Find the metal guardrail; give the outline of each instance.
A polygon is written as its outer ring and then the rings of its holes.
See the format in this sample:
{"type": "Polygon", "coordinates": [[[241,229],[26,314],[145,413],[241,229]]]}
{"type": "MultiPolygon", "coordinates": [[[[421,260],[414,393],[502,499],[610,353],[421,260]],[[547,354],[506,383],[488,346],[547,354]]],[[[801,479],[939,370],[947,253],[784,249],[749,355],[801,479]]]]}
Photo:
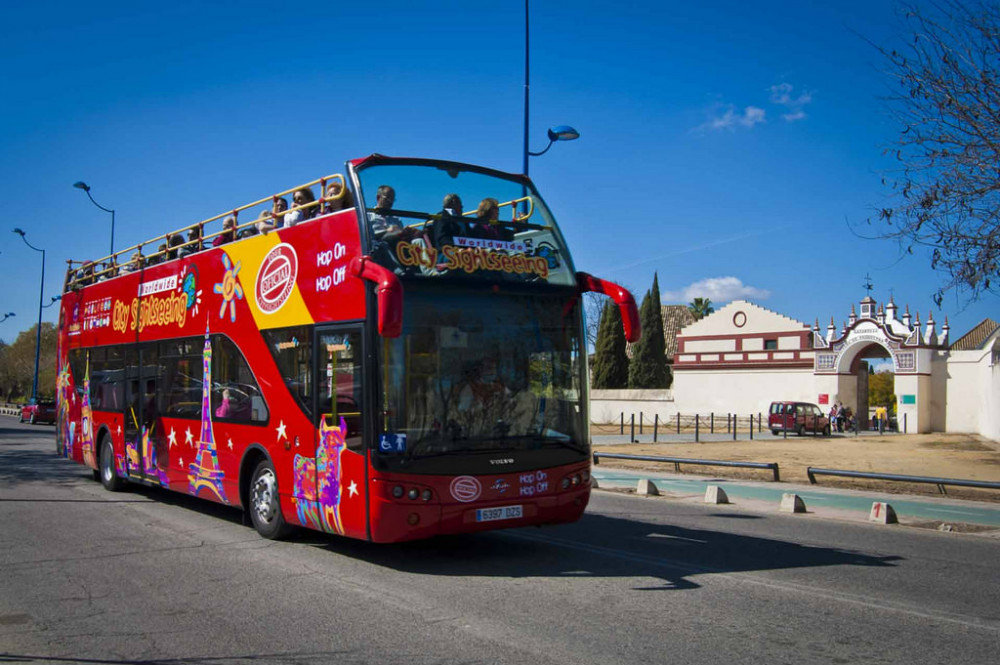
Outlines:
{"type": "Polygon", "coordinates": [[[776,482],[780,481],[779,467],[778,463],[744,462],[668,457],[634,455],[611,453],[593,452],[594,465],[599,464],[599,458],[620,459],[640,461],[667,462],[675,463],[675,470],[679,472],[681,464],[690,464],[710,466],[737,467],[772,470],[773,474],[773,480],[776,482]]]}
{"type": "Polygon", "coordinates": [[[1000,490],[1000,482],[978,481],[974,480],[893,474],[807,467],[807,474],[811,484],[817,484],[815,476],[820,475],[873,479],[930,484],[936,485],[941,494],[946,494],[945,485],[1000,490]]]}

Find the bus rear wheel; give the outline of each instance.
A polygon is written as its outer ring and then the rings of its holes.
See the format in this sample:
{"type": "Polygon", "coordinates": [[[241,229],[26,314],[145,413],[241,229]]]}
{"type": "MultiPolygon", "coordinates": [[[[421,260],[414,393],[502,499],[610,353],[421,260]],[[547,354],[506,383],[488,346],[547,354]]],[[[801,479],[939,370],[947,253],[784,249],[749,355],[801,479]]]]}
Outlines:
{"type": "Polygon", "coordinates": [[[249,509],[252,522],[255,528],[262,537],[270,539],[280,539],[287,535],[292,530],[283,517],[280,505],[277,478],[272,462],[265,458],[257,466],[252,477],[249,494],[249,509]]]}
{"type": "Polygon", "coordinates": [[[109,437],[103,437],[100,444],[99,465],[100,480],[105,489],[112,492],[117,492],[124,488],[125,483],[122,479],[118,477],[115,469],[113,448],[109,437]]]}

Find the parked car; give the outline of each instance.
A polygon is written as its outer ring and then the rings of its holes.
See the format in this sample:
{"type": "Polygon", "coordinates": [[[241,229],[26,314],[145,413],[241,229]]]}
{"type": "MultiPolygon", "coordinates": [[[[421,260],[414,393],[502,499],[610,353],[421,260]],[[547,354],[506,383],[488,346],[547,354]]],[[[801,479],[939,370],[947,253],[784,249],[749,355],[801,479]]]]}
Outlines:
{"type": "Polygon", "coordinates": [[[24,405],[21,409],[20,418],[20,422],[29,422],[33,424],[40,422],[46,422],[50,424],[54,424],[56,420],[56,406],[54,401],[50,400],[40,399],[35,402],[24,405]]]}
{"type": "Polygon", "coordinates": [[[783,401],[781,402],[772,402],[769,409],[768,427],[775,436],[784,431],[796,433],[801,436],[808,432],[820,432],[828,436],[831,432],[830,419],[816,404],[801,402],[783,401]]]}

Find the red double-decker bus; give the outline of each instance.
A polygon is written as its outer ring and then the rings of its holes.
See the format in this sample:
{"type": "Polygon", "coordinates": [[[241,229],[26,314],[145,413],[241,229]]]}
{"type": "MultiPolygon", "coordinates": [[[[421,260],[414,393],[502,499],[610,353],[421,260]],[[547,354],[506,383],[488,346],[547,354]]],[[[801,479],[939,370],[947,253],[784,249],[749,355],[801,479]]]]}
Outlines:
{"type": "Polygon", "coordinates": [[[577,520],[589,502],[590,464],[587,369],[581,293],[600,290],[619,302],[629,340],[639,337],[636,303],[626,290],[576,270],[553,216],[526,177],[458,163],[373,156],[347,163],[346,171],[267,198],[93,262],[70,262],[60,308],[57,445],[60,453],[94,469],[95,477],[113,492],[129,482],[150,484],[243,508],[261,535],[278,539],[296,525],[381,543],[443,534],[577,520]]]}

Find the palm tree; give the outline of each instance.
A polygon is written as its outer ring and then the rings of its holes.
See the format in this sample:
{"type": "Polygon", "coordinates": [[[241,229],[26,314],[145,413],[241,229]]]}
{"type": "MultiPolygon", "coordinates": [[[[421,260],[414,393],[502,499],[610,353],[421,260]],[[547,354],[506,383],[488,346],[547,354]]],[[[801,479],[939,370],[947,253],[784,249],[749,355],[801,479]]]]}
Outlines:
{"type": "Polygon", "coordinates": [[[706,316],[714,312],[714,309],[709,298],[696,297],[687,307],[697,321],[706,316]]]}

